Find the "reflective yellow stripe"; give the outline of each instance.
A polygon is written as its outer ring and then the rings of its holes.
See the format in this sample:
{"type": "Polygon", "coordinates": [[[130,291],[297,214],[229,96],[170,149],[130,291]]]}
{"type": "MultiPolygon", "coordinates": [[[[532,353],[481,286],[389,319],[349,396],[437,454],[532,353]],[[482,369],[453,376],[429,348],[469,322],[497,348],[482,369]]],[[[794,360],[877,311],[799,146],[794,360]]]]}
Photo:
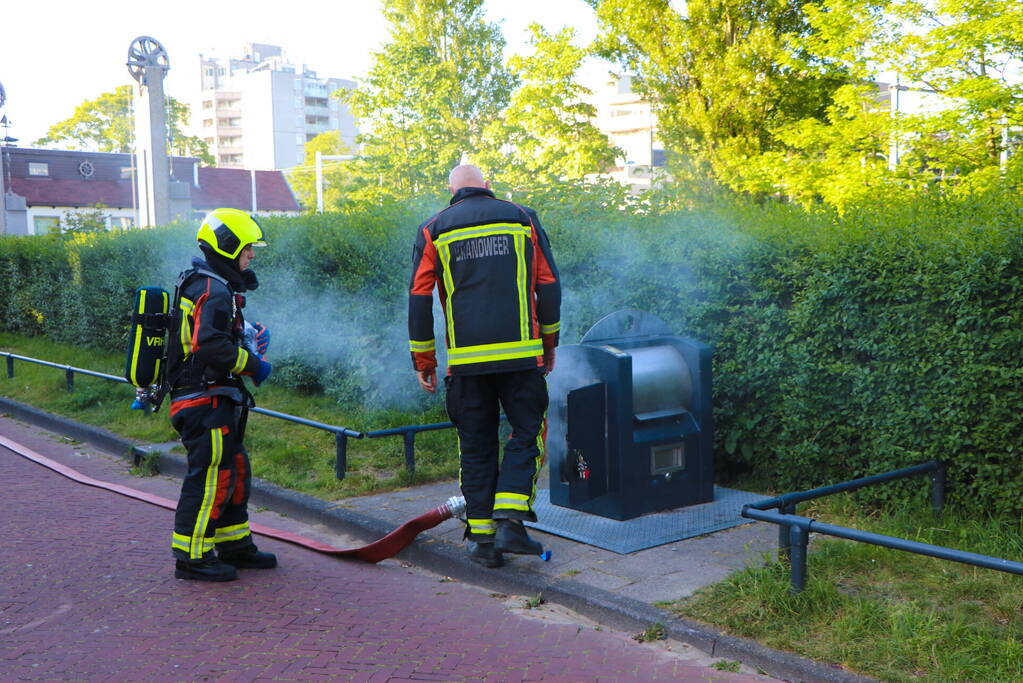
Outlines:
{"type": "Polygon", "coordinates": [[[435,340],[423,341],[418,341],[410,340],[409,345],[411,352],[426,352],[435,350],[435,340]]]}
{"type": "MultiPolygon", "coordinates": [[[[172,548],[177,549],[190,554],[190,550],[192,542],[192,538],[178,533],[173,533],[172,538],[172,548]]],[[[213,539],[201,539],[203,553],[213,550],[214,546],[213,539]]]]}
{"type": "Polygon", "coordinates": [[[469,519],[467,520],[471,534],[472,533],[479,534],[494,534],[496,531],[496,522],[492,519],[469,519]]]}
{"type": "Polygon", "coordinates": [[[454,319],[452,313],[452,304],[454,293],[454,284],[450,267],[451,256],[450,247],[446,244],[441,244],[438,248],[438,254],[442,262],[442,270],[446,293],[445,308],[445,316],[447,328],[447,342],[450,347],[456,344],[454,329],[454,319]]]}
{"type": "MultiPolygon", "coordinates": [[[[138,366],[138,356],[142,343],[142,325],[140,323],[136,325],[136,332],[133,346],[133,350],[131,364],[131,381],[134,386],[140,386],[137,379],[136,370],[138,366]]],[[[138,312],[141,316],[144,313],[145,292],[139,292],[139,303],[138,312]]]]}
{"type": "Polygon", "coordinates": [[[468,239],[496,235],[510,235],[514,238],[517,260],[517,285],[519,292],[520,319],[522,332],[520,338],[524,340],[528,338],[528,314],[522,312],[529,310],[523,307],[527,300],[525,289],[526,273],[523,253],[525,241],[532,231],[531,227],[513,223],[496,223],[453,230],[440,235],[434,242],[441,260],[446,293],[446,302],[445,311],[449,349],[457,344],[454,332],[454,319],[452,313],[452,304],[455,289],[450,267],[451,257],[451,243],[468,239]]]}
{"type": "Polygon", "coordinates": [[[239,540],[251,534],[248,522],[241,523],[241,524],[218,528],[215,532],[214,543],[221,543],[239,540]]]}
{"type": "Polygon", "coordinates": [[[180,340],[182,347],[183,354],[187,357],[191,352],[191,315],[194,308],[194,302],[183,297],[179,297],[179,307],[181,311],[180,340]]]}
{"type": "Polygon", "coordinates": [[[454,365],[482,362],[489,362],[536,356],[543,354],[542,341],[538,339],[529,339],[524,341],[520,341],[455,348],[449,348],[448,355],[448,365],[454,365]]]}
{"type": "Polygon", "coordinates": [[[541,325],[540,329],[542,334],[549,334],[560,331],[560,321],[547,325],[541,325]]]}
{"type": "Polygon", "coordinates": [[[249,353],[243,347],[238,347],[238,354],[236,362],[232,368],[230,373],[239,374],[244,370],[249,358],[249,353]]]}
{"type": "Polygon", "coordinates": [[[520,340],[529,340],[531,336],[529,327],[530,319],[526,288],[526,279],[525,238],[521,235],[515,235],[514,242],[516,254],[516,265],[517,273],[516,284],[518,296],[520,331],[520,340]]]}
{"type": "Polygon", "coordinates": [[[530,507],[529,502],[531,497],[525,494],[509,493],[496,493],[495,498],[494,510],[507,509],[525,511],[529,511],[530,507]]]}
{"type": "Polygon", "coordinates": [[[216,488],[218,480],[218,471],[222,456],[222,434],[220,429],[211,429],[210,433],[211,437],[211,461],[207,470],[203,498],[193,531],[189,553],[191,558],[198,559],[202,557],[203,552],[202,545],[198,541],[204,539],[216,493],[216,488]]]}
{"type": "Polygon", "coordinates": [[[531,234],[531,227],[513,223],[494,223],[448,231],[438,237],[435,241],[436,245],[447,245],[452,242],[473,238],[500,234],[521,235],[527,236],[531,234]]]}

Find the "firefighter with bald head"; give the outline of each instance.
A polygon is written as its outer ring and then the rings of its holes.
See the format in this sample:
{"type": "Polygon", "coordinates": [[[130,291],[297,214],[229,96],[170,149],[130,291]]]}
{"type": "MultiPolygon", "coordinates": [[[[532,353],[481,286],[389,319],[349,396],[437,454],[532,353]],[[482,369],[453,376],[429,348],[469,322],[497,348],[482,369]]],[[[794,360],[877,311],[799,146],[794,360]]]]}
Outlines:
{"type": "Polygon", "coordinates": [[[274,568],[277,563],[275,555],[257,550],[249,528],[247,506],[251,476],[248,456],[243,441],[248,409],[255,404],[242,379],[247,376],[257,387],[270,375],[273,366],[263,357],[269,343],[269,331],[261,325],[247,325],[244,318],[245,293],[258,287],[258,280],[249,266],[255,255],[255,247],[265,246],[264,232],[255,219],[242,210],[221,208],[207,214],[196,235],[203,258],[193,258],[190,268],[179,274],[174,305],[175,315],[168,339],[167,377],[171,393],[170,418],[187,451],[188,467],[177,506],[172,543],[176,578],[209,581],[229,581],[237,578],[237,568],[274,568]]]}
{"type": "Polygon", "coordinates": [[[419,226],[414,247],[408,323],[412,362],[423,390],[436,392],[437,382],[432,293],[436,287],[444,314],[447,354],[446,407],[459,439],[461,489],[466,501],[468,552],[471,560],[488,567],[501,567],[504,553],[539,554],[543,547],[529,537],[522,522],[535,520],[536,479],[544,458],[545,419],[548,397],[545,374],[553,369],[560,326],[560,281],[547,236],[533,210],[496,198],[478,167],[460,164],[449,175],[450,205],[419,226]],[[502,408],[512,429],[500,460],[499,423],[502,408]]]}

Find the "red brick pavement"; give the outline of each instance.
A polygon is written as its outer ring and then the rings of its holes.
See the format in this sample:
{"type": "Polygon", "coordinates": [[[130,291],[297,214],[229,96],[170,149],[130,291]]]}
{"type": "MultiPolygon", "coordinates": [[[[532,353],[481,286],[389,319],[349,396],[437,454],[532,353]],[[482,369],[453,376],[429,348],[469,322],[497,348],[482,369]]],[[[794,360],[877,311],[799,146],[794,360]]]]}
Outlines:
{"type": "Polygon", "coordinates": [[[545,623],[513,613],[487,593],[392,563],[375,565],[339,560],[269,539],[257,539],[261,547],[279,554],[283,566],[271,571],[243,571],[239,581],[219,585],[173,580],[169,544],[173,512],[75,483],[0,447],[0,681],[42,680],[105,681],[282,681],[334,679],[358,681],[760,681],[764,678],[719,672],[620,634],[572,624],[545,623]]]}

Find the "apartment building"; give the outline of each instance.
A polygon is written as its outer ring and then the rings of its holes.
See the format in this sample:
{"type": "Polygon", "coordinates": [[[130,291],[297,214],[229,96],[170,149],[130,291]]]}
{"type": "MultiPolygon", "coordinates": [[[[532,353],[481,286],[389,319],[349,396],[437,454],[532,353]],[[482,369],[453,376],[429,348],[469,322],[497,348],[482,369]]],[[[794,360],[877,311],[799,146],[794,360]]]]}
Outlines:
{"type": "Polygon", "coordinates": [[[304,163],[306,142],[326,131],[339,131],[343,141],[354,149],[358,126],[345,104],[331,95],[339,90],[355,88],[354,81],[338,78],[319,78],[314,70],[292,64],[279,46],[251,43],[245,46],[243,56],[223,59],[199,55],[200,74],[198,95],[192,101],[191,133],[206,141],[219,167],[258,169],[285,169],[304,163]]]}
{"type": "Polygon", "coordinates": [[[631,75],[612,78],[603,88],[596,90],[592,98],[597,113],[592,123],[610,138],[611,143],[623,151],[624,156],[616,160],[616,166],[606,174],[637,191],[650,189],[654,178],[665,165],[665,149],[658,137],[656,115],[652,110],[650,102],[634,91],[631,75]]]}

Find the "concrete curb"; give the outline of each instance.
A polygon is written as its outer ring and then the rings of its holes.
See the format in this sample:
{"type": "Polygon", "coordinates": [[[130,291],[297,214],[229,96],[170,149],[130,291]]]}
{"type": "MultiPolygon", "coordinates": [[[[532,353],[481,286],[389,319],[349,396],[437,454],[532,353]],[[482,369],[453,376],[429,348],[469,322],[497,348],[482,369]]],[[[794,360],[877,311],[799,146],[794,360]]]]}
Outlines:
{"type": "MultiPolygon", "coordinates": [[[[767,648],[754,641],[725,634],[705,625],[678,618],[659,608],[569,579],[550,580],[519,565],[509,565],[499,572],[465,561],[464,549],[424,534],[399,554],[399,558],[439,574],[499,592],[542,596],[546,600],[622,630],[641,632],[657,622],[663,625],[669,637],[689,644],[714,656],[739,661],[762,670],[774,677],[792,681],[815,681],[845,683],[867,683],[873,679],[792,654],[767,648]]],[[[250,501],[306,523],[323,524],[367,541],[377,540],[394,529],[393,524],[254,478],[250,501]]],[[[182,476],[186,470],[185,458],[145,444],[139,444],[100,428],[76,422],[0,396],[0,411],[44,429],[86,442],[98,448],[137,463],[142,456],[155,454],[160,473],[182,476]]]]}

